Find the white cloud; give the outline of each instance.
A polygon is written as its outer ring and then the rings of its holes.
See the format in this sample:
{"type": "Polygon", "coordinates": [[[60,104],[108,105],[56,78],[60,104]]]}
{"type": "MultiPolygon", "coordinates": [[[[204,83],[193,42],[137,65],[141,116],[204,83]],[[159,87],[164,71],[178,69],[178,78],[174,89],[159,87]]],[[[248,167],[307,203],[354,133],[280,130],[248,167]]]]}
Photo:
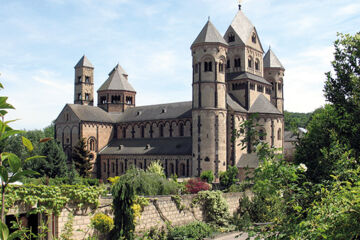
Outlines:
{"type": "Polygon", "coordinates": [[[335,16],[340,17],[345,16],[347,17],[351,15],[358,14],[360,10],[360,4],[358,3],[352,3],[354,4],[349,4],[340,8],[335,12],[335,16]]]}

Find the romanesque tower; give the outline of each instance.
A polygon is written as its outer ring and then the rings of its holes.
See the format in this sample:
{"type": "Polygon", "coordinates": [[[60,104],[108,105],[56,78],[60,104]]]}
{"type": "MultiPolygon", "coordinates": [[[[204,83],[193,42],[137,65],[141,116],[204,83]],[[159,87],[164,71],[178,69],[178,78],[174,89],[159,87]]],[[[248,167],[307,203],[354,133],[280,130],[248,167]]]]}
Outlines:
{"type": "Polygon", "coordinates": [[[128,75],[122,67],[118,63],[109,74],[108,78],[101,86],[98,90],[98,107],[99,107],[108,112],[124,112],[127,108],[131,107],[135,107],[135,98],[136,92],[128,81],[128,75]]]}
{"type": "Polygon", "coordinates": [[[219,172],[226,170],[226,117],[227,113],[226,106],[225,64],[228,45],[209,19],[191,46],[193,62],[193,107],[192,111],[193,153],[193,176],[199,176],[202,171],[211,170],[218,177],[219,172]]]}
{"type": "Polygon", "coordinates": [[[91,63],[85,55],[83,55],[83,56],[75,66],[75,78],[74,99],[74,103],[76,104],[89,105],[93,106],[94,94],[94,74],[93,76],[94,69],[93,65],[91,63]]]}
{"type": "Polygon", "coordinates": [[[284,100],[283,95],[283,82],[284,72],[285,70],[283,66],[277,57],[271,49],[270,47],[269,49],[265,56],[264,57],[264,78],[272,84],[272,88],[271,101],[278,110],[282,113],[283,113],[284,109],[284,103],[283,105],[284,100]]]}

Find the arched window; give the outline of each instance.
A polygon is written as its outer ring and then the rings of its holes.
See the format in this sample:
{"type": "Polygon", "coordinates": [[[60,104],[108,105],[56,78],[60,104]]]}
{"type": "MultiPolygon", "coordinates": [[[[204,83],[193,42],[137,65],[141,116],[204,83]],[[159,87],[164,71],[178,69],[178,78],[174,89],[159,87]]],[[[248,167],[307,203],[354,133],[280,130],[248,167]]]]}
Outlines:
{"type": "Polygon", "coordinates": [[[111,163],[112,173],[115,173],[115,164],[113,162],[111,163]]]}
{"type": "Polygon", "coordinates": [[[262,129],[260,129],[259,132],[259,140],[263,141],[264,140],[266,139],[266,134],[264,130],[262,129]]]}
{"type": "Polygon", "coordinates": [[[180,123],[179,128],[179,136],[184,136],[184,127],[183,123],[180,123]]]}
{"type": "Polygon", "coordinates": [[[279,128],[278,131],[278,140],[282,140],[281,132],[281,128],[279,128]]]}
{"type": "Polygon", "coordinates": [[[174,175],[175,171],[174,170],[174,164],[172,163],[170,163],[169,167],[169,171],[170,175],[174,175]]]}
{"type": "Polygon", "coordinates": [[[126,138],[126,129],[124,126],[122,129],[122,134],[123,138],[126,138]]]}
{"type": "Polygon", "coordinates": [[[229,69],[231,67],[230,62],[230,60],[227,60],[226,68],[229,69]]]}
{"type": "Polygon", "coordinates": [[[219,63],[219,72],[222,72],[220,73],[224,72],[224,65],[222,61],[220,62],[219,63]]]}
{"type": "Polygon", "coordinates": [[[248,59],[248,67],[251,68],[252,68],[252,59],[250,56],[248,59]]]}
{"type": "Polygon", "coordinates": [[[103,171],[106,172],[106,164],[107,163],[103,162],[103,171]]]}
{"type": "Polygon", "coordinates": [[[95,140],[94,139],[90,139],[89,142],[89,147],[90,151],[95,151],[95,140]]]}
{"type": "Polygon", "coordinates": [[[120,162],[120,167],[119,165],[120,173],[124,173],[124,166],[123,162],[120,162]]]}
{"type": "Polygon", "coordinates": [[[256,43],[256,34],[254,32],[252,35],[252,42],[255,43],[256,43]]]}
{"type": "Polygon", "coordinates": [[[204,62],[204,72],[211,72],[212,70],[212,62],[210,61],[208,62],[204,62]]]}
{"type": "Polygon", "coordinates": [[[142,163],[140,162],[138,165],[138,166],[141,170],[143,167],[142,163]]]}
{"type": "Polygon", "coordinates": [[[141,137],[144,138],[145,132],[145,127],[143,126],[141,126],[141,137]]]}
{"type": "Polygon", "coordinates": [[[88,84],[90,83],[90,77],[86,76],[85,77],[85,83],[88,84]]]}
{"type": "Polygon", "coordinates": [[[240,58],[235,58],[234,61],[234,67],[241,67],[241,62],[240,58]]]}
{"type": "Polygon", "coordinates": [[[180,166],[180,176],[184,177],[185,175],[186,177],[186,168],[184,163],[181,163],[180,166]]]}
{"type": "Polygon", "coordinates": [[[258,70],[259,70],[259,59],[256,59],[255,64],[255,69],[258,70]]]}
{"type": "Polygon", "coordinates": [[[159,126],[159,133],[160,137],[163,137],[164,135],[164,128],[162,124],[159,126]]]}

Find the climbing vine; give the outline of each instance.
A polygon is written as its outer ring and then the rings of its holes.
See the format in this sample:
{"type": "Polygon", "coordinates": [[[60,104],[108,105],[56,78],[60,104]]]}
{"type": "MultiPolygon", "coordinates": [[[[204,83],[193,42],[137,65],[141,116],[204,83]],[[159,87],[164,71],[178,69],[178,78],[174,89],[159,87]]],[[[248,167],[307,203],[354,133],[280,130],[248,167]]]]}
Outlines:
{"type": "Polygon", "coordinates": [[[171,195],[171,199],[175,204],[179,212],[183,211],[185,209],[185,205],[181,203],[182,198],[178,195],[171,195]]]}
{"type": "Polygon", "coordinates": [[[27,206],[33,206],[32,213],[53,213],[57,216],[67,204],[71,204],[78,208],[97,208],[99,204],[99,196],[103,195],[105,192],[104,188],[96,186],[72,185],[63,185],[57,186],[39,185],[29,184],[20,186],[9,185],[9,186],[6,192],[5,208],[9,209],[18,205],[23,204],[27,206]]]}
{"type": "Polygon", "coordinates": [[[144,197],[138,196],[136,195],[134,199],[134,201],[131,207],[133,209],[134,213],[134,224],[136,224],[137,219],[141,217],[141,213],[144,211],[144,207],[149,205],[149,199],[144,197]]]}

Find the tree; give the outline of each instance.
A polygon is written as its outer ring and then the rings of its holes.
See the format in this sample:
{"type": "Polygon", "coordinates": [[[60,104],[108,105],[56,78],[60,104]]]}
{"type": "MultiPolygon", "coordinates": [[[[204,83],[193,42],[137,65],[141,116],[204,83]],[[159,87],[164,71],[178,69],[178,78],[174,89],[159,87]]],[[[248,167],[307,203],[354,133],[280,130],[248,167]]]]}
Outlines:
{"type": "Polygon", "coordinates": [[[79,141],[75,146],[73,150],[72,156],[72,160],[75,164],[75,168],[78,172],[80,176],[84,177],[88,177],[90,175],[90,171],[92,168],[92,164],[90,163],[89,152],[86,148],[87,147],[84,138],[83,138],[79,140],[79,141]]]}
{"type": "Polygon", "coordinates": [[[335,46],[334,61],[331,62],[334,70],[335,76],[330,72],[326,73],[327,79],[325,83],[324,93],[326,100],[334,105],[336,110],[337,116],[347,124],[342,124],[342,126],[335,129],[338,135],[342,137],[342,141],[351,146],[355,151],[356,156],[359,156],[360,152],[360,33],[358,33],[353,36],[346,34],[338,34],[339,39],[335,41],[334,46],[335,46]]]}
{"type": "Polygon", "coordinates": [[[66,177],[67,175],[68,170],[67,163],[67,158],[60,145],[56,140],[51,140],[42,145],[41,150],[41,154],[46,157],[44,160],[46,163],[44,170],[47,170],[44,174],[49,177],[53,178],[58,177],[66,177]]]}

